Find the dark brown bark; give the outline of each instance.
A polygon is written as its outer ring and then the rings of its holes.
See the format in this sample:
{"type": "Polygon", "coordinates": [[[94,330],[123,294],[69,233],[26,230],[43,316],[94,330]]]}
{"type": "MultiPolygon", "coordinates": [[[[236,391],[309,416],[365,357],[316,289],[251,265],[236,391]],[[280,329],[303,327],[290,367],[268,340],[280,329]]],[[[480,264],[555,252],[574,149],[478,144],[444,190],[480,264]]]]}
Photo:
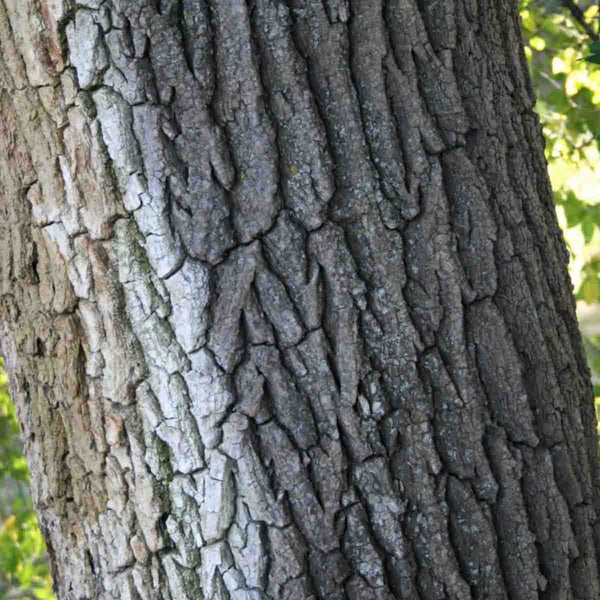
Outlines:
{"type": "Polygon", "coordinates": [[[0,331],[32,473],[33,496],[48,543],[60,599],[111,598],[275,600],[508,599],[598,599],[598,459],[592,391],[576,323],[565,248],[557,226],[521,40],[516,2],[509,0],[289,0],[79,0],[1,0],[0,10],[0,210],[0,331]]]}

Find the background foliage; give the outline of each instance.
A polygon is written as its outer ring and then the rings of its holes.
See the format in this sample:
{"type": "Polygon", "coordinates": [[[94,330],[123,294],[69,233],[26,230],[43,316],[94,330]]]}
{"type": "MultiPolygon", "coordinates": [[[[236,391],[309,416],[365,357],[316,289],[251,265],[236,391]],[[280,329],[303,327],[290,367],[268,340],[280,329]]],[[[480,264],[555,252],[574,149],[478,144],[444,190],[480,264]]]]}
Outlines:
{"type": "MultiPolygon", "coordinates": [[[[521,0],[520,4],[526,53],[538,99],[537,107],[547,142],[546,152],[558,215],[571,253],[571,273],[578,301],[578,310],[588,356],[594,377],[596,396],[600,396],[600,66],[600,1],[552,0],[521,0]]],[[[37,525],[27,490],[28,471],[21,453],[17,422],[6,388],[6,382],[0,358],[0,600],[53,599],[43,540],[37,525]]]]}
{"type": "Polygon", "coordinates": [[[525,49],[538,99],[537,106],[546,139],[546,153],[558,216],[571,252],[571,274],[578,301],[578,313],[595,385],[596,397],[600,396],[600,214],[600,66],[600,1],[552,0],[521,0],[521,13],[525,49]]]}
{"type": "Polygon", "coordinates": [[[12,404],[8,394],[6,377],[3,370],[3,363],[0,357],[0,600],[19,600],[27,598],[46,600],[53,600],[50,575],[45,555],[44,542],[32,508],[27,485],[29,474],[22,452],[22,448],[19,438],[19,428],[12,404]]]}

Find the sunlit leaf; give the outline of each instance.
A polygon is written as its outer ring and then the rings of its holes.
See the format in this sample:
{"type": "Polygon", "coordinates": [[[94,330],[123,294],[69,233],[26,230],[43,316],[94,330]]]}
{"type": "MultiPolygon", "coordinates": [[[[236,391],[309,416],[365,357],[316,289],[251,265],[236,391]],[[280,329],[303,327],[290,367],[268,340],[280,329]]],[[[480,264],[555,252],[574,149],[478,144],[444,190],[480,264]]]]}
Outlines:
{"type": "Polygon", "coordinates": [[[582,292],[583,298],[587,304],[592,304],[598,300],[598,295],[600,287],[598,283],[598,279],[595,275],[587,278],[584,282],[582,286],[582,292]]]}
{"type": "Polygon", "coordinates": [[[555,56],[552,60],[552,73],[556,75],[560,73],[569,73],[569,68],[565,61],[559,56],[555,56]]]}
{"type": "Polygon", "coordinates": [[[546,47],[546,43],[544,39],[543,38],[538,36],[535,36],[529,39],[529,45],[538,51],[542,51],[546,47]]]}
{"type": "Polygon", "coordinates": [[[522,23],[524,28],[529,31],[532,32],[536,31],[537,28],[537,24],[530,11],[528,10],[522,10],[520,14],[522,23]]]}

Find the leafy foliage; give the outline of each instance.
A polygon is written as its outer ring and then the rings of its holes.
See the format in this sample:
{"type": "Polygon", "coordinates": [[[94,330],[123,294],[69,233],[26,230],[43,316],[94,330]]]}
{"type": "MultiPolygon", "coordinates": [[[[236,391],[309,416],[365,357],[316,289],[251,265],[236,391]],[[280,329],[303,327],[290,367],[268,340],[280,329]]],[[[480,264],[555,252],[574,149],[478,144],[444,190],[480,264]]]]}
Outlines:
{"type": "Polygon", "coordinates": [[[589,46],[589,55],[584,57],[583,61],[584,60],[590,63],[596,64],[600,64],[600,41],[594,41],[589,46]]]}
{"type": "MultiPolygon", "coordinates": [[[[524,39],[534,87],[538,96],[537,109],[541,119],[546,140],[546,154],[559,219],[571,252],[571,273],[581,307],[597,306],[600,301],[600,177],[600,67],[600,7],[597,1],[545,0],[521,0],[521,12],[524,39]]],[[[596,396],[600,396],[600,343],[599,333],[600,313],[582,325],[584,342],[595,384],[596,396]]],[[[588,310],[587,315],[600,312],[588,310]]]]}
{"type": "MultiPolygon", "coordinates": [[[[528,43],[526,50],[538,99],[537,108],[542,122],[547,143],[547,154],[553,186],[558,195],[557,199],[563,203],[565,194],[573,187],[573,179],[578,176],[582,161],[592,165],[598,162],[600,145],[600,70],[588,60],[584,60],[589,47],[589,56],[595,58],[599,50],[597,41],[590,43],[587,35],[575,21],[564,10],[557,12],[548,10],[546,3],[529,0],[523,4],[522,16],[524,35],[528,43]]],[[[598,4],[593,4],[583,13],[586,20],[592,22],[598,18],[598,4]]],[[[577,195],[581,196],[581,189],[577,195]]]]}
{"type": "Polygon", "coordinates": [[[27,490],[27,483],[29,475],[18,437],[19,429],[13,406],[8,393],[2,360],[0,360],[0,500],[8,504],[8,512],[5,507],[0,512],[0,600],[11,598],[36,598],[40,600],[53,600],[51,580],[45,555],[46,549],[27,490]]]}
{"type": "Polygon", "coordinates": [[[19,429],[13,406],[7,391],[6,384],[6,377],[1,370],[3,365],[0,361],[0,474],[17,481],[27,481],[28,477],[28,470],[18,441],[19,429]]]}

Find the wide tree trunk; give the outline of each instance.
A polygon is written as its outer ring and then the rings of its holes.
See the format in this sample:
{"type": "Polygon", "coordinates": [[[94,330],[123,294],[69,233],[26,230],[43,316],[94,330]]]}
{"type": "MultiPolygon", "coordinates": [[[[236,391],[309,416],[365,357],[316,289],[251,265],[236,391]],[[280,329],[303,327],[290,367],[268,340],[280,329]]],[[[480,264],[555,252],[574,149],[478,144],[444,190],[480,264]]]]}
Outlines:
{"type": "Polygon", "coordinates": [[[102,599],[360,600],[423,599],[598,599],[599,595],[598,463],[592,390],[576,324],[565,249],[555,216],[514,0],[0,0],[0,332],[32,474],[33,497],[48,544],[55,584],[61,600],[102,599]]]}

